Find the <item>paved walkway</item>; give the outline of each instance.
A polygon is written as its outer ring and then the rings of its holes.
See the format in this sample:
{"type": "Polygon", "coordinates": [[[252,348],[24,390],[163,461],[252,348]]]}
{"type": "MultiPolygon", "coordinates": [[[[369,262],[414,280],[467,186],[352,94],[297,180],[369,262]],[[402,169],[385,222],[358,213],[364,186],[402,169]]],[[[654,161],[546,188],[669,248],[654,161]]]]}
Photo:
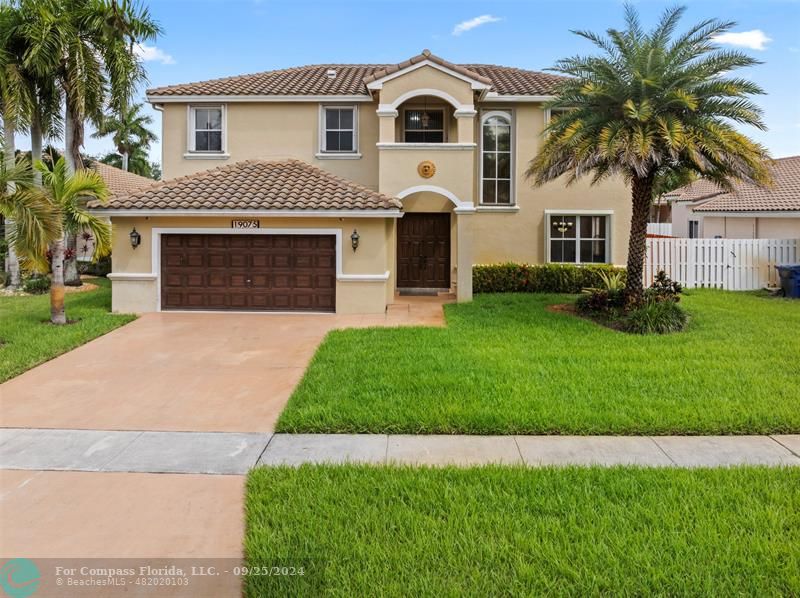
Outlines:
{"type": "Polygon", "coordinates": [[[800,435],[752,436],[674,436],[655,437],[591,436],[519,436],[363,435],[142,432],[88,430],[0,429],[0,469],[157,473],[215,474],[244,474],[254,466],[295,465],[306,463],[338,463],[351,462],[377,464],[456,465],[513,464],[532,466],[560,465],[723,466],[748,464],[765,465],[800,465],[800,435]]]}

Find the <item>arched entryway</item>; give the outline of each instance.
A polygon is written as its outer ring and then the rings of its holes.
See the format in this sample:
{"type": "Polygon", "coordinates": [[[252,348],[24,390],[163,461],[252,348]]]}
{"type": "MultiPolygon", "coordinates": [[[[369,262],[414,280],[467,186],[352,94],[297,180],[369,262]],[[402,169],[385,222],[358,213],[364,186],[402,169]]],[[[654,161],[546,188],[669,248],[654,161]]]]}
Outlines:
{"type": "Polygon", "coordinates": [[[404,205],[404,216],[397,221],[396,272],[396,287],[401,294],[434,294],[451,291],[455,284],[455,266],[457,255],[457,237],[455,207],[462,205],[458,198],[446,190],[430,186],[421,186],[403,191],[398,195],[404,205]]]}

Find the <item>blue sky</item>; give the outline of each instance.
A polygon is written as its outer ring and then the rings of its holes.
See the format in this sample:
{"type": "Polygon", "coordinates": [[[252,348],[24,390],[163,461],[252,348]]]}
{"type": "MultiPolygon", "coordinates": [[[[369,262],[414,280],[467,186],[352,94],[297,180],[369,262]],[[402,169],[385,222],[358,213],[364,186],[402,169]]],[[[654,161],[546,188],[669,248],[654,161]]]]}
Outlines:
{"type": "MultiPolygon", "coordinates": [[[[591,45],[570,33],[570,28],[603,31],[609,27],[622,27],[623,4],[616,0],[575,0],[511,2],[424,1],[319,2],[254,0],[150,0],[150,10],[166,31],[144,54],[151,87],[314,63],[396,63],[420,52],[424,47],[452,62],[483,62],[543,70],[562,57],[593,51],[591,45]]],[[[775,157],[800,154],[800,103],[796,97],[800,86],[800,2],[793,0],[705,0],[689,2],[682,29],[704,18],[720,18],[738,22],[733,31],[739,34],[729,41],[765,63],[742,73],[760,84],[769,94],[756,99],[765,111],[769,131],[746,130],[754,138],[767,146],[775,157]]],[[[636,1],[645,25],[651,25],[671,2],[636,1]]],[[[98,140],[87,138],[86,151],[95,155],[112,148],[110,139],[98,140]]],[[[160,116],[153,111],[156,128],[160,135],[160,116]]],[[[151,153],[156,160],[161,154],[157,144],[151,153]]]]}

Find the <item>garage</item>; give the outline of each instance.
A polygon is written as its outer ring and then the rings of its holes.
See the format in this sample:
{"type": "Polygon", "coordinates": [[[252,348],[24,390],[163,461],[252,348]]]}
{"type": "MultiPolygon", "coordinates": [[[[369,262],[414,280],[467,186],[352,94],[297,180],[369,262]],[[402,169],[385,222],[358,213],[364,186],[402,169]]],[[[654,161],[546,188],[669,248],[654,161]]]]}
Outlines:
{"type": "Polygon", "coordinates": [[[163,234],[161,238],[161,310],[295,311],[322,312],[335,312],[336,282],[336,237],[332,235],[254,234],[163,234]]]}

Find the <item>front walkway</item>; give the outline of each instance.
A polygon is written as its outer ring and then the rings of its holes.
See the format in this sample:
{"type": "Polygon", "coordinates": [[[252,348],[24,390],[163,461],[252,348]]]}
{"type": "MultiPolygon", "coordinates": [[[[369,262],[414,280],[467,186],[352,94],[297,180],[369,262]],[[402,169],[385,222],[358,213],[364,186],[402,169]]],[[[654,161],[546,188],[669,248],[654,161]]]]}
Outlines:
{"type": "Polygon", "coordinates": [[[306,463],[345,463],[439,465],[463,466],[496,464],[538,466],[599,465],[678,466],[682,467],[748,465],[800,465],[800,435],[754,436],[677,436],[655,437],[595,436],[499,436],[267,434],[87,431],[83,430],[7,429],[0,431],[0,468],[15,469],[115,472],[204,474],[244,474],[254,466],[300,465],[306,463]]]}

